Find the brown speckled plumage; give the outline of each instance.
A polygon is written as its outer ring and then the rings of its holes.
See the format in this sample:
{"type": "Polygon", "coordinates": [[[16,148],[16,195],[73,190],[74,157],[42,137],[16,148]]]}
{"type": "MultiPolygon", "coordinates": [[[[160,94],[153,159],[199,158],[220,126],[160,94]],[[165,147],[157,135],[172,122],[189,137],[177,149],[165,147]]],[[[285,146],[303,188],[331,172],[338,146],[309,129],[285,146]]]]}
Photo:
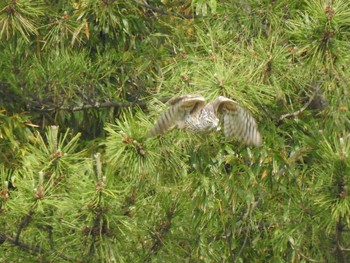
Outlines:
{"type": "Polygon", "coordinates": [[[169,109],[161,115],[159,117],[153,129],[149,131],[148,136],[149,137],[161,134],[171,129],[176,126],[181,129],[188,130],[194,132],[208,132],[220,130],[220,122],[222,123],[224,134],[226,138],[234,138],[244,144],[256,146],[260,146],[262,143],[262,139],[254,119],[251,115],[234,101],[228,98],[221,96],[210,102],[205,105],[205,98],[200,95],[184,95],[182,96],[173,98],[168,101],[169,109]],[[221,120],[218,119],[221,114],[221,120]]]}

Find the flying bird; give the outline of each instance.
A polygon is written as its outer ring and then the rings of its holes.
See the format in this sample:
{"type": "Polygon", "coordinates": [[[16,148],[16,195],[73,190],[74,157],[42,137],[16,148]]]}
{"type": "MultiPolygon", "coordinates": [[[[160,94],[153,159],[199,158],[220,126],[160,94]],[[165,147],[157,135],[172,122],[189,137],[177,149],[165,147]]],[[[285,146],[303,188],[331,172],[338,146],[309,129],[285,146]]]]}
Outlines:
{"type": "Polygon", "coordinates": [[[148,133],[147,137],[150,137],[162,134],[170,130],[175,127],[197,133],[208,133],[214,131],[219,131],[223,125],[223,131],[226,138],[234,138],[240,142],[247,145],[260,146],[262,143],[262,138],[260,134],[255,120],[246,110],[239,106],[237,102],[226,97],[222,96],[217,97],[216,99],[206,104],[204,96],[196,95],[190,94],[172,98],[168,102],[169,106],[168,110],[158,117],[158,119],[155,125],[148,133]]]}

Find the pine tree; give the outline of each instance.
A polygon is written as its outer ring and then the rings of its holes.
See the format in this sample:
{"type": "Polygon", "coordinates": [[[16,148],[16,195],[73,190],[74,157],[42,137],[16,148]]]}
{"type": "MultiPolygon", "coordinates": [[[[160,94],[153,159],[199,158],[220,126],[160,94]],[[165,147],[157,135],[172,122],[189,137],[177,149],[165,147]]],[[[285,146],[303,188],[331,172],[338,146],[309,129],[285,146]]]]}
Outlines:
{"type": "Polygon", "coordinates": [[[117,0],[49,1],[8,0],[0,4],[0,161],[0,261],[53,262],[348,262],[350,246],[349,237],[350,201],[348,192],[350,177],[350,134],[348,87],[349,69],[350,4],[346,0],[264,1],[121,1],[117,0]],[[256,148],[245,146],[234,140],[227,140],[221,133],[196,135],[175,129],[161,136],[144,138],[158,115],[166,109],[165,102],[172,96],[195,93],[212,99],[222,94],[235,100],[254,115],[265,140],[263,146],[256,148]]]}

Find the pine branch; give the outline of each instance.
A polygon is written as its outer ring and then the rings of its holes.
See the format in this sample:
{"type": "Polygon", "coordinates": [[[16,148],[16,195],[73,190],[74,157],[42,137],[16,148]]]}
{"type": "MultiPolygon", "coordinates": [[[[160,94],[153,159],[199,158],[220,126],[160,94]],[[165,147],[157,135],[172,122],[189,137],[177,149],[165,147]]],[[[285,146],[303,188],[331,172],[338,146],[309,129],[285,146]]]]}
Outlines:
{"type": "Polygon", "coordinates": [[[29,211],[29,212],[22,220],[19,226],[16,236],[15,241],[18,242],[19,242],[19,240],[22,230],[29,224],[32,219],[32,217],[34,213],[34,211],[29,211]]]}
{"type": "Polygon", "coordinates": [[[156,254],[160,249],[162,244],[165,237],[169,231],[171,227],[172,221],[176,207],[176,205],[174,204],[167,213],[165,221],[159,221],[159,223],[157,227],[160,229],[153,235],[153,244],[150,249],[149,252],[149,256],[153,254],[156,254]]]}
{"type": "Polygon", "coordinates": [[[6,240],[6,235],[2,233],[0,233],[0,245],[4,243],[6,240]]]}
{"type": "Polygon", "coordinates": [[[335,251],[338,262],[343,263],[348,262],[346,258],[347,258],[344,252],[345,251],[341,246],[343,242],[342,229],[343,227],[342,220],[343,219],[339,218],[336,228],[336,246],[335,251]]]}
{"type": "MultiPolygon", "coordinates": [[[[7,241],[12,244],[12,245],[17,246],[23,250],[26,251],[35,256],[37,256],[40,254],[52,255],[52,251],[48,251],[44,249],[40,246],[36,246],[28,244],[24,242],[17,240],[17,237],[15,237],[15,238],[9,235],[3,234],[5,233],[0,233],[0,239],[3,240],[7,241]]],[[[55,252],[57,256],[67,261],[72,262],[74,262],[77,261],[64,254],[55,252]]]]}
{"type": "MultiPolygon", "coordinates": [[[[89,104],[84,104],[77,106],[73,106],[69,107],[65,106],[53,106],[37,105],[33,108],[29,106],[30,109],[34,111],[43,113],[47,113],[61,111],[68,111],[72,112],[77,111],[82,111],[91,109],[112,108],[112,107],[117,108],[126,108],[131,107],[138,106],[142,108],[146,108],[148,102],[142,101],[138,101],[134,102],[96,102],[89,104]]],[[[158,100],[164,103],[167,102],[170,98],[171,97],[163,97],[165,98],[161,98],[158,100]]]]}
{"type": "Polygon", "coordinates": [[[154,12],[158,13],[162,15],[168,15],[177,17],[182,18],[189,19],[198,18],[203,17],[195,14],[191,15],[186,15],[173,12],[170,12],[153,6],[149,4],[139,2],[135,0],[132,0],[135,4],[146,8],[154,12]]]}
{"type": "MultiPolygon", "coordinates": [[[[241,222],[248,221],[248,216],[251,216],[252,212],[257,207],[261,200],[261,197],[259,197],[258,200],[252,203],[250,209],[249,209],[241,216],[240,220],[241,222]]],[[[236,262],[239,257],[243,251],[246,246],[248,239],[248,238],[250,234],[251,227],[248,227],[245,232],[246,232],[244,240],[242,245],[239,251],[234,258],[233,262],[236,262]]],[[[242,231],[242,228],[241,229],[242,231]]]]}
{"type": "Polygon", "coordinates": [[[136,191],[137,190],[133,189],[130,195],[126,196],[124,202],[124,203],[121,207],[122,214],[125,216],[131,217],[131,207],[135,204],[136,198],[136,191]]]}

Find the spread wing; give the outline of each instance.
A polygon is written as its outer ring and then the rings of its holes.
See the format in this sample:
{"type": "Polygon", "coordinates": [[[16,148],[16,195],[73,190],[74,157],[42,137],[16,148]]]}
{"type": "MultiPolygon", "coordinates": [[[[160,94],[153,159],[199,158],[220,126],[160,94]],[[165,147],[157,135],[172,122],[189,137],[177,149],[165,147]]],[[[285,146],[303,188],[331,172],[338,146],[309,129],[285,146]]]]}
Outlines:
{"type": "Polygon", "coordinates": [[[176,125],[180,128],[184,128],[186,124],[183,122],[185,114],[193,114],[191,115],[199,114],[200,110],[204,107],[205,103],[204,97],[200,95],[192,95],[188,94],[190,95],[185,95],[173,98],[168,101],[169,106],[168,110],[159,116],[155,125],[148,133],[147,137],[149,137],[161,134],[171,129],[176,125]]]}
{"type": "Polygon", "coordinates": [[[239,106],[237,102],[223,96],[219,96],[219,97],[207,105],[207,106],[212,108],[216,114],[221,114],[222,116],[221,120],[223,121],[224,134],[226,138],[234,138],[248,145],[259,146],[262,144],[262,138],[259,132],[255,119],[246,110],[239,106]]]}

